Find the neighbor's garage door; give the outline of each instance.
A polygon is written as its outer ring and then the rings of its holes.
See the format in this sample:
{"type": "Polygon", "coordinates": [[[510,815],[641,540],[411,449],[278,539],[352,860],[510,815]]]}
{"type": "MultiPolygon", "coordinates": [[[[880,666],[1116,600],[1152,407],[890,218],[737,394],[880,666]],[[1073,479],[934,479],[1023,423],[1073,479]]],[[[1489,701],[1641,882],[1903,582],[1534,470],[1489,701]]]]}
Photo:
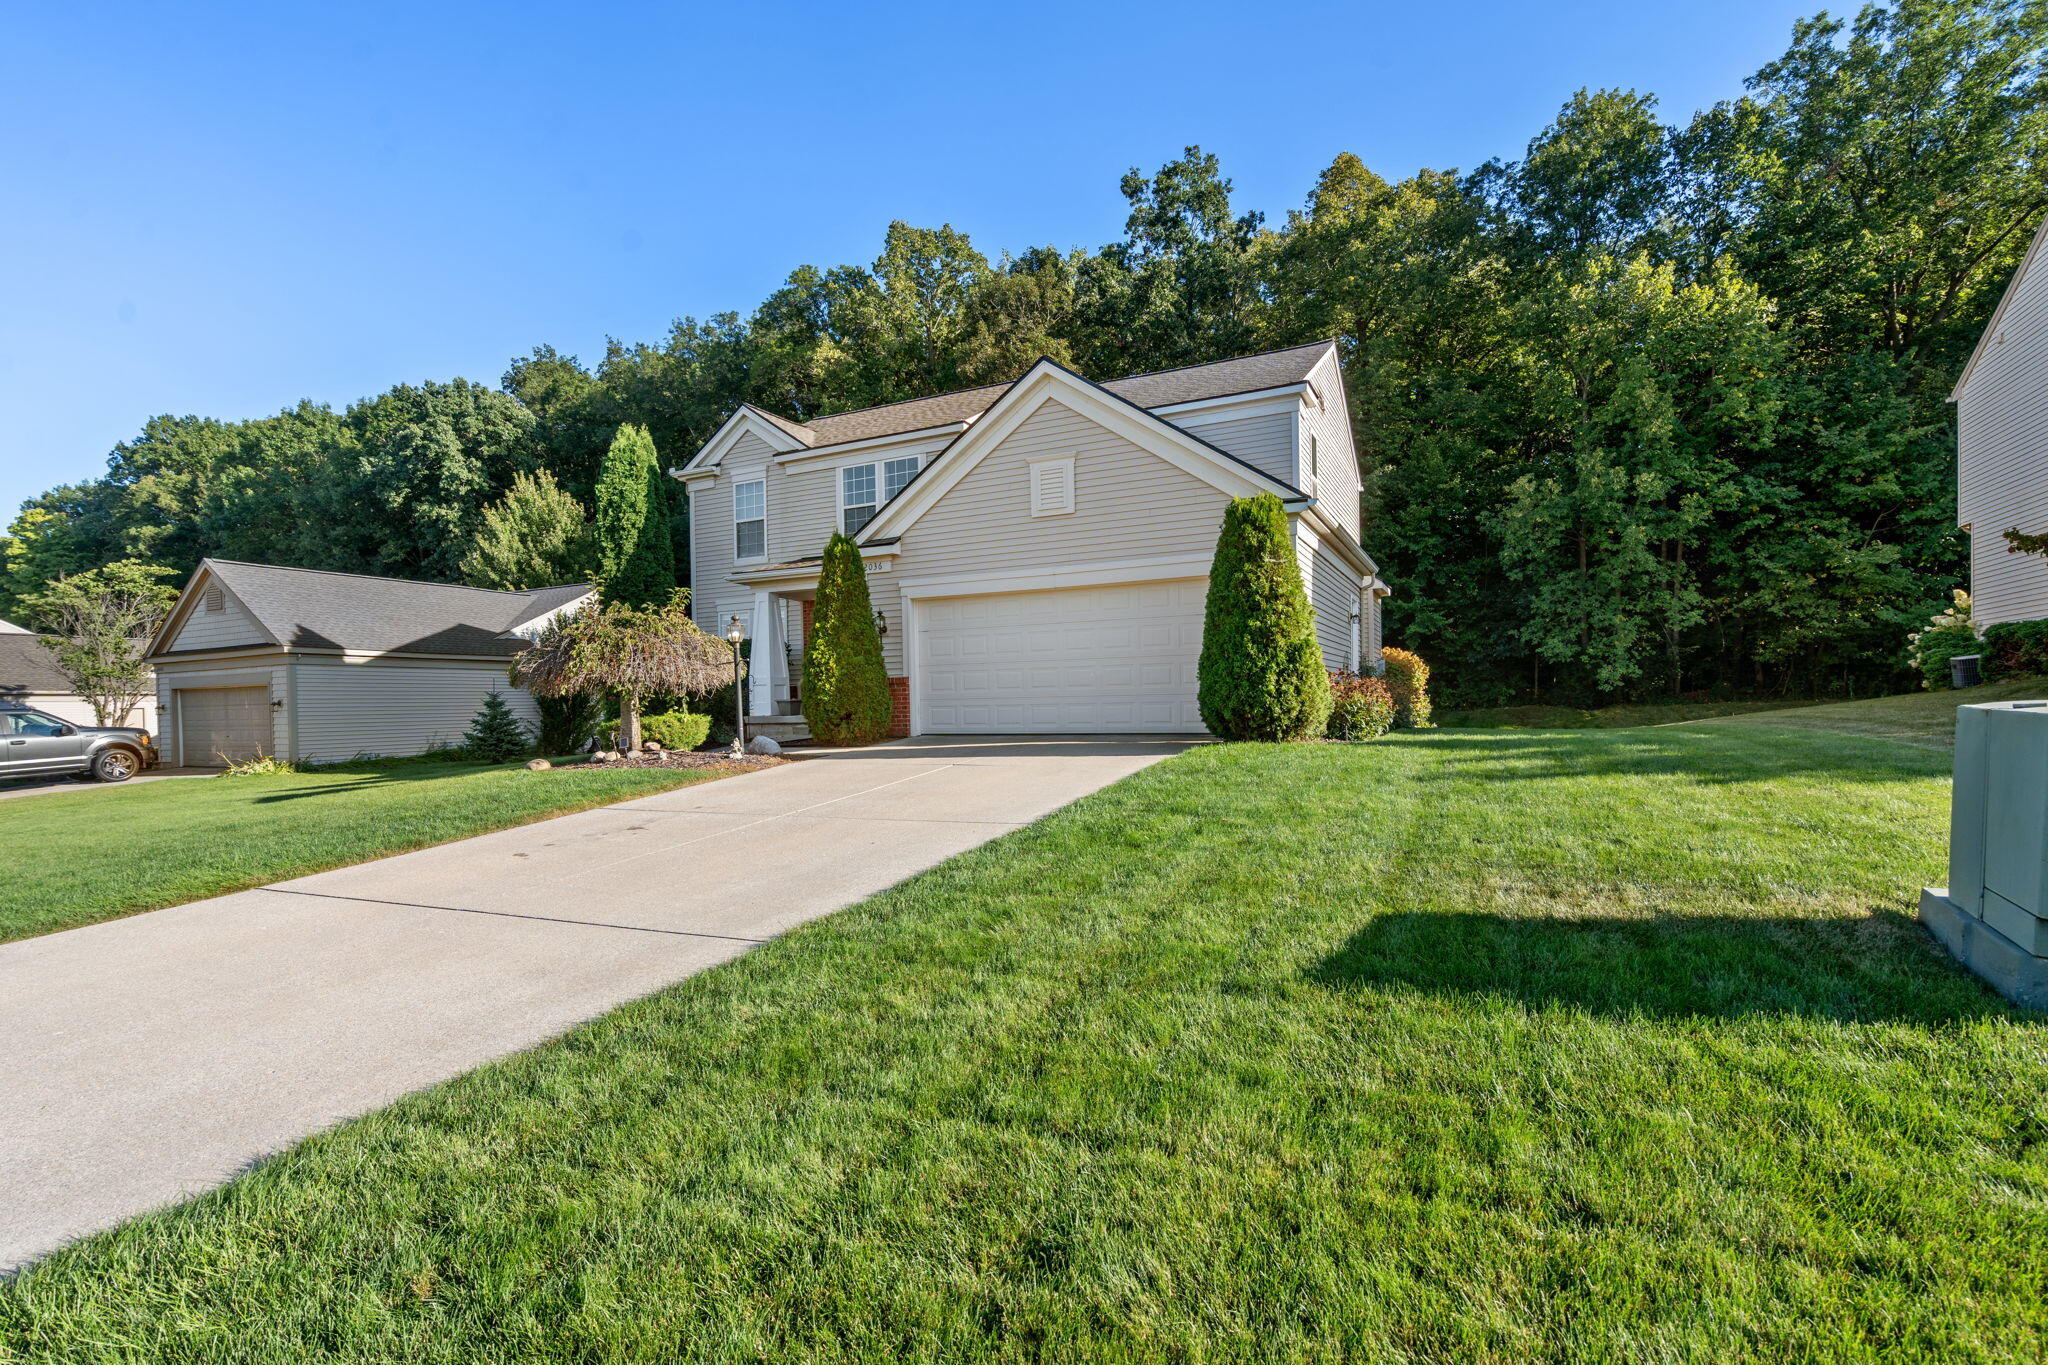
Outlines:
{"type": "Polygon", "coordinates": [[[923,600],[916,605],[918,628],[915,695],[925,733],[1202,732],[1196,701],[1196,667],[1201,645],[1206,579],[1118,586],[923,600]]]}
{"type": "Polygon", "coordinates": [[[243,759],[271,752],[273,741],[268,687],[181,689],[175,692],[182,748],[181,762],[193,766],[218,766],[228,759],[243,759]]]}

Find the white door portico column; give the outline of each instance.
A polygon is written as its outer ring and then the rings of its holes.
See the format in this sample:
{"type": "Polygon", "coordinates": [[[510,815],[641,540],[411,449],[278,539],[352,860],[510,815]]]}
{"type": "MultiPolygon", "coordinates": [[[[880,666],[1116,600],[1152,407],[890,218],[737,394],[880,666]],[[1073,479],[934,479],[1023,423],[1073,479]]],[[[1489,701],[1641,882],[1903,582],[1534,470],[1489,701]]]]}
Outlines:
{"type": "Polygon", "coordinates": [[[775,686],[777,670],[782,658],[782,613],[778,610],[774,595],[767,591],[757,591],[755,595],[752,624],[750,632],[751,644],[747,679],[749,714],[759,716],[775,714],[775,686]]]}

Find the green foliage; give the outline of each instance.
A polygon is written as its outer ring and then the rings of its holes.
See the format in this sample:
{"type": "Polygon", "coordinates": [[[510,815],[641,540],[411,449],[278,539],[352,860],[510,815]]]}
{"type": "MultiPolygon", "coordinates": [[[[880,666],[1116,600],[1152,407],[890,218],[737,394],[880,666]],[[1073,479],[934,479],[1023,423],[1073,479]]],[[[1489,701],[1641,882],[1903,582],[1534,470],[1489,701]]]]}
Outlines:
{"type": "Polygon", "coordinates": [[[519,472],[503,499],[484,510],[472,549],[460,565],[465,581],[474,586],[515,592],[592,580],[594,567],[592,532],[581,504],[561,487],[546,469],[533,473],[519,472]]]}
{"type": "Polygon", "coordinates": [[[694,750],[706,742],[712,719],[710,715],[680,711],[671,711],[646,715],[641,722],[644,738],[659,744],[665,749],[694,750]]]}
{"type": "Polygon", "coordinates": [[[603,718],[602,702],[596,693],[573,693],[564,695],[536,697],[539,725],[535,741],[535,749],[542,755],[565,755],[581,751],[595,733],[603,718]]]}
{"type": "Polygon", "coordinates": [[[891,718],[891,700],[885,664],[864,568],[857,545],[842,534],[834,533],[825,547],[813,615],[811,636],[804,649],[801,684],[804,714],[813,737],[828,745],[870,744],[886,736],[891,718]]]}
{"type": "Polygon", "coordinates": [[[261,777],[298,774],[301,770],[301,766],[292,761],[269,755],[259,755],[246,759],[228,760],[215,776],[223,778],[261,777]]]}
{"type": "MultiPolygon", "coordinates": [[[[1929,626],[1908,636],[1908,656],[1914,669],[1922,675],[1924,686],[1931,690],[1944,690],[1951,686],[1949,663],[1955,655],[1985,652],[1986,644],[1972,622],[1970,596],[1964,589],[1955,589],[1952,594],[1952,606],[1931,618],[1929,626]]],[[[1985,668],[1985,676],[1991,676],[1991,668],[1985,668]]]]}
{"type": "MultiPolygon", "coordinates": [[[[1984,673],[1986,677],[2000,679],[2048,675],[2048,620],[2037,619],[1999,623],[1986,628],[1977,646],[1986,656],[1984,673]]],[[[1971,650],[1959,649],[1955,652],[1967,653],[1971,650]]]]}
{"type": "Polygon", "coordinates": [[[460,747],[463,756],[474,761],[496,764],[527,754],[533,746],[526,728],[514,714],[499,692],[493,690],[488,693],[469,726],[460,747]]]}
{"type": "Polygon", "coordinates": [[[596,492],[595,536],[599,579],[609,601],[644,607],[665,602],[677,586],[673,549],[667,521],[667,480],[661,469],[654,443],[644,426],[621,425],[604,461],[596,492]]]}
{"type": "Polygon", "coordinates": [[[688,616],[686,592],[675,588],[663,603],[648,607],[607,600],[549,625],[535,642],[517,657],[512,670],[513,680],[540,697],[567,697],[610,692],[618,697],[621,746],[630,749],[640,745],[639,714],[642,699],[659,694],[699,694],[715,689],[729,673],[729,649],[725,642],[705,635],[688,616]]]}
{"type": "Polygon", "coordinates": [[[160,581],[172,575],[168,568],[122,559],[93,570],[60,577],[22,602],[27,621],[50,633],[44,642],[74,692],[89,702],[100,725],[127,725],[138,703],[153,690],[152,674],[142,659],[142,647],[178,599],[178,592],[160,581]]]}
{"type": "Polygon", "coordinates": [[[1394,725],[1398,728],[1426,728],[1430,727],[1433,708],[1429,692],[1430,668],[1418,654],[1398,648],[1386,648],[1381,651],[1384,677],[1396,707],[1394,725]]]}
{"type": "Polygon", "coordinates": [[[1329,739],[1345,741],[1358,741],[1374,739],[1388,732],[1393,726],[1396,710],[1394,698],[1386,683],[1377,676],[1352,674],[1341,670],[1331,673],[1332,704],[1325,731],[1329,739]]]}
{"type": "Polygon", "coordinates": [[[1232,502],[1225,511],[1210,572],[1202,649],[1198,664],[1198,700],[1203,722],[1214,735],[1229,740],[1290,741],[1320,734],[1331,705],[1330,681],[1314,634],[1312,613],[1302,582],[1285,512],[1277,496],[1265,494],[1232,502]]]}

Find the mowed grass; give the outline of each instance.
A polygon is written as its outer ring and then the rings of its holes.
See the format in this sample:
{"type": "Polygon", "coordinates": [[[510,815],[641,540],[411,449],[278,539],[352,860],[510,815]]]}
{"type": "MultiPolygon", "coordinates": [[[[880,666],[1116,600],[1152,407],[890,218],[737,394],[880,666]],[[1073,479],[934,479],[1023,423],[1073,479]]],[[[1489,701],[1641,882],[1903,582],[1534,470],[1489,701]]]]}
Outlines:
{"type": "Polygon", "coordinates": [[[42,794],[0,802],[0,942],[60,930],[461,838],[703,780],[705,772],[567,767],[538,773],[510,766],[404,761],[272,776],[216,777],[148,783],[124,789],[42,794]]]}
{"type": "Polygon", "coordinates": [[[1766,701],[1645,702],[1619,704],[1592,709],[1547,705],[1528,705],[1441,711],[1435,717],[1436,724],[1445,728],[1480,728],[1601,729],[1628,728],[1702,720],[1760,712],[1778,712],[1815,703],[1770,700],[1766,701]]]}
{"type": "Polygon", "coordinates": [[[1948,783],[1941,754],[1823,732],[1704,726],[1639,731],[1407,733],[1361,746],[1209,746],[1150,769],[1045,820],[566,1036],[306,1142],[212,1195],[62,1250],[0,1288],[0,1356],[25,1361],[1365,1360],[1370,1361],[2038,1360],[2048,1342],[2048,1032],[1955,967],[1909,918],[1916,887],[1940,877],[1948,783]]]}
{"type": "Polygon", "coordinates": [[[2028,678],[1989,683],[1965,690],[1926,691],[1859,701],[1805,706],[1798,709],[1751,712],[1729,718],[1731,722],[1776,728],[1819,729],[1837,733],[1881,738],[1947,752],[1953,750],[1956,709],[1961,705],[2011,700],[2048,698],[2048,679],[2028,678]]]}

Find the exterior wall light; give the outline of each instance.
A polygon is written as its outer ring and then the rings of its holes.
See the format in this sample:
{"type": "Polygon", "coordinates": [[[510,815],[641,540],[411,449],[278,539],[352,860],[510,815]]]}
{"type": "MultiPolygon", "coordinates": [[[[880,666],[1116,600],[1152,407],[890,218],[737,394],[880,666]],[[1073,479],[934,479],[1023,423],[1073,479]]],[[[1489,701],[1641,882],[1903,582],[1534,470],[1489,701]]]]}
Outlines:
{"type": "Polygon", "coordinates": [[[888,624],[885,614],[879,610],[875,610],[873,614],[877,630],[879,636],[886,636],[888,632],[888,624]]]}

